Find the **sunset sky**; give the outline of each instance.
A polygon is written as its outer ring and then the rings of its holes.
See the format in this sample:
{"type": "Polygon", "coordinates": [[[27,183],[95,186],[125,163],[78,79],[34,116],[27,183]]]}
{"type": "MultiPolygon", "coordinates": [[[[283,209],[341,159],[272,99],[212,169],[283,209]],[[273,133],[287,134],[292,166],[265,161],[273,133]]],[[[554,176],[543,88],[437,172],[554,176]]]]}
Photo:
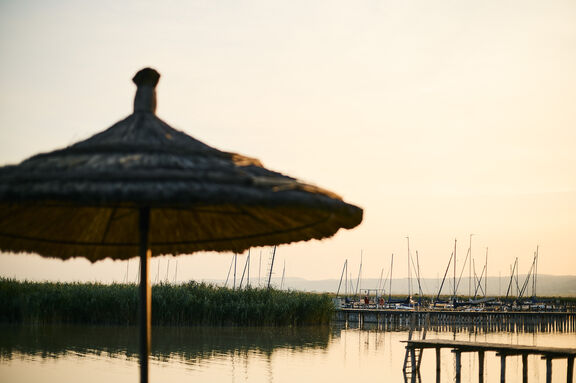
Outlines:
{"type": "MultiPolygon", "coordinates": [[[[135,87],[130,80],[136,71],[150,65],[162,74],[158,88],[158,116],[175,128],[217,148],[259,158],[265,166],[339,193],[346,201],[364,208],[364,222],[353,231],[341,231],[332,239],[278,247],[277,277],[285,260],[287,276],[314,279],[339,278],[344,260],[349,259],[351,272],[356,273],[362,252],[364,277],[378,278],[383,267],[387,273],[392,252],[398,260],[394,277],[406,276],[407,235],[413,252],[418,251],[423,277],[442,276],[456,238],[459,262],[463,261],[472,232],[472,253],[479,268],[488,247],[490,276],[506,275],[517,256],[521,273],[528,272],[536,246],[540,246],[539,273],[576,276],[576,3],[572,1],[509,0],[455,1],[224,0],[120,1],[0,1],[0,165],[15,164],[35,154],[62,148],[103,130],[131,113],[135,87]]],[[[0,254],[0,275],[24,279],[121,281],[125,278],[126,262],[101,261],[93,265],[81,259],[66,261],[43,259],[38,256],[0,254]]],[[[178,280],[226,278],[232,254],[198,254],[152,260],[152,280],[156,278],[158,264],[172,279],[177,261],[178,280]]],[[[257,274],[260,249],[253,250],[252,274],[257,274]]],[[[262,249],[262,271],[267,266],[269,249],[262,249]]],[[[134,281],[138,264],[131,260],[130,279],[134,281]]]]}

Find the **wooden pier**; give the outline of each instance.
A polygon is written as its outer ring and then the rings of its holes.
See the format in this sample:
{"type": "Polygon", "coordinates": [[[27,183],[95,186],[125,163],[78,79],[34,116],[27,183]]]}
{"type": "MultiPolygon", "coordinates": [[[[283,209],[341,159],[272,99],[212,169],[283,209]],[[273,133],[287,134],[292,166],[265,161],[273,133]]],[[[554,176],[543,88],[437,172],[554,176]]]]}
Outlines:
{"type": "Polygon", "coordinates": [[[530,346],[490,343],[473,342],[449,340],[436,340],[424,339],[422,340],[410,340],[404,341],[408,345],[406,347],[411,359],[411,366],[415,366],[411,372],[413,377],[419,373],[420,360],[424,349],[433,348],[436,350],[436,381],[440,382],[440,350],[443,348],[450,348],[455,355],[456,361],[456,382],[459,383],[461,379],[461,354],[465,352],[477,352],[479,357],[479,383],[484,382],[484,360],[485,352],[495,352],[501,359],[501,365],[500,382],[505,382],[506,362],[506,357],[519,355],[522,356],[522,372],[523,370],[522,383],[528,382],[528,367],[527,365],[528,355],[540,355],[542,359],[546,359],[546,383],[552,383],[552,359],[567,359],[567,382],[572,383],[574,372],[574,360],[576,356],[576,348],[558,348],[552,347],[530,346]]]}
{"type": "Polygon", "coordinates": [[[475,331],[492,332],[502,331],[515,332],[571,332],[576,331],[576,312],[547,312],[503,311],[461,311],[439,310],[404,310],[382,309],[342,308],[335,311],[335,321],[344,322],[361,327],[365,324],[375,324],[383,330],[393,330],[405,328],[421,329],[425,326],[431,331],[460,331],[470,329],[475,331]]]}

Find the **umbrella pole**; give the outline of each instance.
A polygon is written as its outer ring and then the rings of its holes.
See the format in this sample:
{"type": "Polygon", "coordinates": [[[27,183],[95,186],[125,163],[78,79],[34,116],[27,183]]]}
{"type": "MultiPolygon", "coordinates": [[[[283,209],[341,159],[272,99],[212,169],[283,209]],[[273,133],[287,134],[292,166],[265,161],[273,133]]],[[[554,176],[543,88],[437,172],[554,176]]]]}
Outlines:
{"type": "Polygon", "coordinates": [[[139,344],[140,362],[140,383],[148,383],[149,370],[148,367],[148,359],[150,351],[151,337],[151,289],[149,279],[149,269],[151,252],[148,246],[148,241],[150,221],[150,211],[149,207],[139,208],[139,226],[140,240],[139,249],[140,265],[139,310],[139,336],[140,340],[139,344]]]}

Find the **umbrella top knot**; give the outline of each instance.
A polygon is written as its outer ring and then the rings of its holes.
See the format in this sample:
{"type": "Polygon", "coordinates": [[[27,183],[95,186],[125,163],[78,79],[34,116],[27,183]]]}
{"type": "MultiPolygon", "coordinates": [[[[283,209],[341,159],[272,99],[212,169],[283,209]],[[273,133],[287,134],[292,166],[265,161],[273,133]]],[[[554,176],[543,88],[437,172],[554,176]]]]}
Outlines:
{"type": "Polygon", "coordinates": [[[134,113],[142,112],[146,113],[155,113],[156,107],[156,95],[155,88],[159,81],[160,75],[157,71],[151,68],[144,68],[136,73],[132,80],[137,86],[137,90],[134,103],[134,113]]]}
{"type": "Polygon", "coordinates": [[[151,68],[144,68],[137,72],[133,78],[133,82],[138,86],[146,85],[156,87],[159,81],[160,75],[157,71],[151,68]]]}

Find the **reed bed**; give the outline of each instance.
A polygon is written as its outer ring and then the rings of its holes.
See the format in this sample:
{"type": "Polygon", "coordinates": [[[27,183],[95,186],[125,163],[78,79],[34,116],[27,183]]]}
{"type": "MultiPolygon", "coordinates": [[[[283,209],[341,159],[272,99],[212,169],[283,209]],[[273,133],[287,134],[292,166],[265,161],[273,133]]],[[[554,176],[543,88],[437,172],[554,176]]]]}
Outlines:
{"type": "MultiPolygon", "coordinates": [[[[219,325],[258,326],[292,326],[326,324],[330,322],[334,309],[331,299],[327,294],[318,294],[270,289],[251,288],[239,290],[234,290],[203,283],[189,282],[185,284],[160,284],[152,287],[152,325],[172,326],[219,325]]],[[[111,324],[132,325],[137,324],[138,286],[134,284],[118,284],[39,282],[18,281],[10,279],[0,279],[0,322],[38,324],[61,323],[111,324]]]]}

